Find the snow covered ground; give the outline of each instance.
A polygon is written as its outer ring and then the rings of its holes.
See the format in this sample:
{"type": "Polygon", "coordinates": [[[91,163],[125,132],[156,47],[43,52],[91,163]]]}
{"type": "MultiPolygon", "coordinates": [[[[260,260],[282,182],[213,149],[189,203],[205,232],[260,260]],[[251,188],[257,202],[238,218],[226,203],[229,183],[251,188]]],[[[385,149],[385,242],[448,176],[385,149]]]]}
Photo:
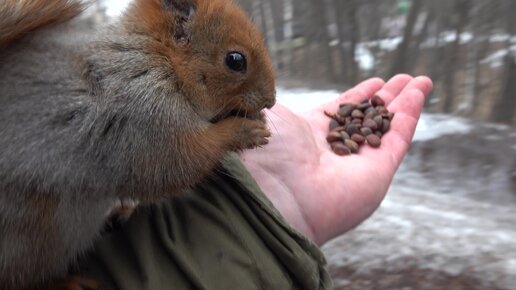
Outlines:
{"type": "Polygon", "coordinates": [[[444,275],[449,279],[476,279],[476,289],[497,289],[516,290],[516,228],[514,224],[515,213],[514,204],[506,205],[496,205],[459,196],[435,194],[427,185],[417,188],[393,185],[388,196],[374,216],[356,229],[327,245],[324,250],[331,268],[336,274],[340,268],[352,268],[352,273],[347,275],[334,274],[335,285],[346,289],[357,278],[377,281],[399,273],[403,274],[414,269],[427,272],[419,281],[390,283],[380,287],[360,287],[361,290],[372,289],[378,290],[401,289],[406,286],[416,290],[431,289],[459,289],[438,281],[432,278],[436,273],[444,275]],[[432,287],[425,288],[422,283],[430,284],[432,287]]]}

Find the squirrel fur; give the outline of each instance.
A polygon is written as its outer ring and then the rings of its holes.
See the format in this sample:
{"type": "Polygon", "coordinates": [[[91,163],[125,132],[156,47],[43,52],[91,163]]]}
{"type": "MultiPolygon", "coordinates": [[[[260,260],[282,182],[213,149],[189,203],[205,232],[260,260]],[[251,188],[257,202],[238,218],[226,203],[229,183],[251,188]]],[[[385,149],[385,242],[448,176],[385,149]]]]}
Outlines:
{"type": "Polygon", "coordinates": [[[83,11],[87,4],[78,0],[0,0],[0,282],[4,290],[41,289],[46,284],[66,276],[68,269],[80,255],[89,249],[96,238],[111,207],[123,198],[151,202],[174,195],[198,182],[215,168],[226,153],[265,145],[270,134],[261,111],[275,104],[275,89],[273,68],[261,35],[242,10],[230,0],[135,0],[115,24],[98,31],[84,27],[77,16],[83,11]],[[239,57],[239,65],[231,66],[231,57],[239,57]]]}

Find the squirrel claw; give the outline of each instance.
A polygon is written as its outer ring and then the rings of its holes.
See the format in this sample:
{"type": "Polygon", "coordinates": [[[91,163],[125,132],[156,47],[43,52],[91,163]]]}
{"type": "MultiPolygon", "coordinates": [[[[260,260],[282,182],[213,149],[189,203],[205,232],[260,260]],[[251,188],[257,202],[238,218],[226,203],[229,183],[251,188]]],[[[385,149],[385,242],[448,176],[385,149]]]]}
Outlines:
{"type": "Polygon", "coordinates": [[[71,276],[67,278],[49,286],[44,290],[98,290],[100,287],[99,283],[95,280],[78,276],[71,276]]]}
{"type": "Polygon", "coordinates": [[[241,127],[240,132],[240,136],[239,140],[241,144],[242,149],[250,149],[258,147],[263,146],[269,143],[269,141],[267,138],[271,136],[271,134],[267,127],[266,122],[255,120],[257,121],[248,121],[241,127]]]}

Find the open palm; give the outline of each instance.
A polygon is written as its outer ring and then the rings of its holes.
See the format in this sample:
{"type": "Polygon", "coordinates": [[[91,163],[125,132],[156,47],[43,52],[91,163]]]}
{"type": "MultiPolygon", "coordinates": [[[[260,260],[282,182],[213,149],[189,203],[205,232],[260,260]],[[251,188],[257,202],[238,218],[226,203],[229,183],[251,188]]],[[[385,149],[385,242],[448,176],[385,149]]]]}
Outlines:
{"type": "Polygon", "coordinates": [[[407,75],[398,75],[385,83],[380,79],[370,79],[349,90],[332,102],[300,114],[295,114],[279,103],[268,114],[273,134],[268,145],[259,149],[246,151],[242,156],[242,160],[264,192],[289,223],[302,233],[313,239],[316,243],[321,244],[353,228],[372,214],[382,201],[396,171],[408,149],[423,106],[425,96],[431,91],[432,81],[425,77],[414,78],[407,75]],[[391,129],[382,139],[381,148],[374,149],[366,145],[362,146],[358,154],[342,157],[333,153],[325,138],[328,132],[329,118],[324,115],[324,111],[337,112],[340,103],[347,102],[357,103],[376,94],[386,101],[389,110],[396,113],[391,125],[391,129]]]}

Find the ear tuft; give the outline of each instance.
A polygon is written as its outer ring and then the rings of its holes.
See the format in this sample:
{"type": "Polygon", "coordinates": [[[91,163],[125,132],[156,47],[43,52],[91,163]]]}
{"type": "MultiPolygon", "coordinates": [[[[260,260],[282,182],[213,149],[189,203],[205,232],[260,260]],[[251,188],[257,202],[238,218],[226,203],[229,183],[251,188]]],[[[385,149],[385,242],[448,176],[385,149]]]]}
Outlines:
{"type": "Polygon", "coordinates": [[[175,27],[174,36],[175,40],[179,43],[183,43],[188,42],[189,37],[189,33],[187,28],[187,24],[191,19],[197,7],[196,0],[161,0],[163,5],[165,9],[169,10],[174,15],[175,21],[175,27]]]}
{"type": "Polygon", "coordinates": [[[196,9],[196,4],[194,0],[162,0],[163,6],[167,9],[173,10],[173,14],[174,13],[178,16],[187,19],[189,19],[193,14],[196,9]]]}

